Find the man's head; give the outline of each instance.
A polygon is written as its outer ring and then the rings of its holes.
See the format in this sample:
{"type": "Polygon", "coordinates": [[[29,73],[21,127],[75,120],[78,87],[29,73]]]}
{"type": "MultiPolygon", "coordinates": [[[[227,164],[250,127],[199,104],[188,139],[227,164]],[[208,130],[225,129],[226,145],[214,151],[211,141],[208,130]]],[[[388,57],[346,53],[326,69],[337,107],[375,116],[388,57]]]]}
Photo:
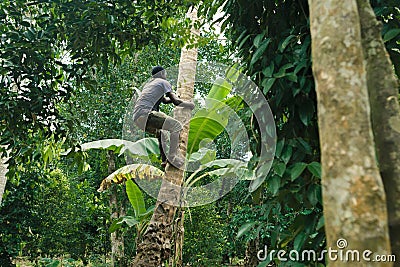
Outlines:
{"type": "Polygon", "coordinates": [[[157,66],[153,68],[151,73],[152,73],[153,78],[159,78],[166,79],[166,72],[164,68],[160,66],[157,66]]]}

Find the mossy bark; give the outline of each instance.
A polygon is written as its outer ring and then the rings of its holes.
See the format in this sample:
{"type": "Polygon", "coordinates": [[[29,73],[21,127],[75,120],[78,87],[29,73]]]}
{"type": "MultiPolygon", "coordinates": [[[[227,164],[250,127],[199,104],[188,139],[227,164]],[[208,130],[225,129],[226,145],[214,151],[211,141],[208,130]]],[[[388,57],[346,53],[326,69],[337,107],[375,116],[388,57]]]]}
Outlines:
{"type": "MultiPolygon", "coordinates": [[[[360,23],[356,0],[343,1],[339,0],[309,0],[312,43],[313,72],[316,84],[321,151],[323,199],[326,235],[328,248],[337,249],[337,240],[346,239],[348,245],[344,250],[357,250],[361,252],[369,250],[376,254],[390,255],[390,247],[385,193],[375,157],[374,143],[370,118],[370,111],[366,75],[366,65],[362,47],[360,23]]],[[[351,262],[351,266],[390,266],[390,263],[362,262],[351,262]]],[[[338,260],[329,260],[329,266],[346,266],[349,262],[338,260]]]]}
{"type": "Polygon", "coordinates": [[[387,199],[387,204],[389,220],[389,228],[392,250],[395,254],[397,259],[400,259],[400,155],[400,109],[398,99],[398,81],[395,75],[392,63],[388,54],[381,36],[381,24],[376,18],[371,6],[367,0],[357,0],[358,10],[360,16],[362,43],[366,60],[367,80],[369,96],[369,100],[371,108],[371,117],[379,167],[385,188],[387,199]]]}

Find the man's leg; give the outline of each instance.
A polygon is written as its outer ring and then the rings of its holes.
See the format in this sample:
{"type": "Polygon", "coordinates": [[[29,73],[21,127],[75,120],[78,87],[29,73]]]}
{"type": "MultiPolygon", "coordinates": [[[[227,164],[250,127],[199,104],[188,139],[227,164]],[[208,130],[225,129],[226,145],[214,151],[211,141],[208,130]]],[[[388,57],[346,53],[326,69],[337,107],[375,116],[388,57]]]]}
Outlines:
{"type": "Polygon", "coordinates": [[[167,159],[164,148],[165,140],[166,139],[165,134],[162,130],[157,130],[156,135],[157,139],[158,139],[161,161],[162,162],[161,166],[164,168],[165,168],[167,161],[167,159]]]}
{"type": "Polygon", "coordinates": [[[185,162],[185,160],[179,151],[179,140],[180,132],[171,132],[170,137],[170,149],[167,157],[169,162],[176,167],[179,168],[183,166],[185,162]]]}
{"type": "MultiPolygon", "coordinates": [[[[156,112],[152,111],[149,116],[147,127],[151,128],[155,128],[168,131],[170,132],[170,147],[168,155],[166,158],[171,164],[178,168],[183,166],[185,160],[180,154],[178,149],[179,147],[179,139],[180,131],[182,130],[182,126],[180,122],[169,116],[160,112],[156,112]]],[[[162,134],[160,134],[159,143],[160,153],[164,153],[164,155],[160,154],[165,165],[166,161],[163,160],[163,156],[165,158],[164,148],[165,143],[165,139],[162,134]]]]}

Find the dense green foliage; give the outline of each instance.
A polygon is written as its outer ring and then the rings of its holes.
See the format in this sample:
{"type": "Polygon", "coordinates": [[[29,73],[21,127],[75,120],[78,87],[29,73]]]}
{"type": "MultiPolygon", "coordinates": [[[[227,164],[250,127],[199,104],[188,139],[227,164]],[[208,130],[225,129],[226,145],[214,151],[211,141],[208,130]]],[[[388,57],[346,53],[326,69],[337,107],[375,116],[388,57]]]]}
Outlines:
{"type": "MultiPolygon", "coordinates": [[[[28,140],[36,150],[46,158],[48,168],[40,171],[44,166],[43,160],[39,160],[39,156],[18,169],[19,178],[8,181],[5,198],[1,205],[1,226],[0,235],[2,239],[0,249],[2,262],[1,266],[9,266],[9,257],[26,256],[36,259],[66,255],[70,255],[74,259],[81,259],[85,262],[92,260],[98,264],[108,257],[110,249],[108,229],[111,225],[108,201],[108,194],[100,194],[96,191],[102,179],[107,176],[107,167],[108,163],[105,151],[88,151],[87,161],[92,169],[79,175],[72,158],[57,157],[61,144],[54,145],[54,139],[49,139],[46,143],[35,145],[40,139],[31,134],[28,140]],[[50,159],[46,155],[57,156],[50,159]]],[[[139,88],[148,77],[151,66],[159,64],[167,65],[177,61],[176,52],[167,48],[159,57],[156,47],[150,46],[138,52],[135,59],[128,58],[119,66],[110,66],[107,75],[91,75],[98,83],[90,87],[79,87],[70,98],[72,105],[60,105],[60,113],[75,124],[69,132],[73,139],[81,143],[106,138],[121,138],[123,117],[134,88],[139,88]]],[[[134,254],[134,232],[127,230],[124,235],[131,237],[127,242],[127,256],[134,254]]],[[[119,193],[121,199],[125,198],[123,192],[125,191],[122,187],[119,193]]],[[[117,167],[124,163],[122,158],[117,160],[117,167]]]]}
{"type": "MultiPolygon", "coordinates": [[[[64,172],[60,169],[48,170],[39,165],[31,167],[21,174],[21,179],[7,183],[6,196],[2,204],[0,222],[2,226],[0,234],[2,241],[0,247],[0,266],[10,266],[9,257],[22,256],[28,256],[38,260],[42,256],[69,255],[73,258],[88,262],[92,256],[104,257],[109,249],[106,224],[109,212],[105,202],[98,194],[92,177],[93,171],[87,174],[85,179],[64,172]]],[[[97,159],[95,169],[100,167],[101,160],[97,159]]],[[[65,167],[60,166],[63,170],[65,167]]]]}
{"type": "MultiPolygon", "coordinates": [[[[238,56],[243,60],[243,65],[248,73],[261,88],[267,99],[274,115],[277,127],[278,139],[276,154],[272,169],[261,188],[252,195],[251,208],[243,208],[236,216],[242,217],[243,231],[241,235],[247,239],[259,239],[259,244],[266,245],[271,249],[280,248],[301,250],[309,247],[319,250],[324,241],[324,231],[320,222],[322,207],[321,198],[318,141],[316,118],[316,98],[311,70],[310,47],[310,39],[307,1],[261,1],[244,3],[245,1],[228,1],[224,7],[224,11],[231,15],[224,22],[229,28],[230,38],[237,44],[238,56]],[[253,213],[252,217],[245,214],[249,212],[253,213]]],[[[256,132],[265,131],[257,126],[252,126],[256,132]]],[[[256,154],[258,147],[252,148],[256,154]]],[[[259,140],[254,140],[255,145],[259,140]]]]}
{"type": "Polygon", "coordinates": [[[399,48],[400,38],[400,15],[399,2],[395,0],[371,0],[371,4],[374,9],[376,15],[378,19],[383,23],[382,32],[383,41],[385,42],[385,45],[395,69],[397,76],[400,77],[400,52],[399,48]]]}
{"type": "MultiPolygon", "coordinates": [[[[256,241],[261,245],[268,245],[268,249],[309,249],[322,250],[324,243],[324,236],[320,179],[321,175],[319,160],[319,140],[317,128],[316,97],[311,68],[311,38],[309,30],[308,1],[227,1],[217,1],[220,5],[203,6],[202,12],[212,16],[221,4],[227,16],[221,18],[222,27],[226,29],[229,37],[236,46],[236,53],[242,61],[242,65],[248,74],[259,85],[268,101],[274,115],[278,134],[278,140],[275,158],[271,171],[266,178],[265,182],[246,204],[251,206],[241,208],[233,217],[231,223],[241,221],[240,238],[256,241]]],[[[399,10],[395,1],[372,1],[379,19],[384,23],[382,34],[395,66],[400,57],[398,47],[399,37],[399,10]]],[[[258,150],[256,138],[253,142],[256,156],[258,150]]],[[[264,131],[253,124],[254,132],[264,131]]],[[[294,264],[275,261],[281,265],[294,264]]],[[[259,266],[267,266],[268,260],[259,266]]]]}
{"type": "MultiPolygon", "coordinates": [[[[16,165],[40,159],[35,152],[35,146],[25,133],[35,133],[35,141],[40,142],[54,135],[57,140],[65,136],[76,123],[67,113],[69,109],[60,112],[59,106],[61,103],[74,105],[70,98],[76,92],[76,88],[93,88],[96,84],[95,75],[101,72],[106,74],[110,63],[119,63],[123,57],[134,54],[138,50],[150,44],[159,45],[162,37],[173,31],[174,37],[162,39],[164,43],[180,45],[189,27],[181,27],[188,24],[187,20],[178,20],[188,7],[186,1],[164,1],[160,2],[150,1],[141,1],[137,3],[125,0],[105,1],[62,1],[41,0],[37,1],[17,0],[19,1],[2,1],[0,5],[0,31],[2,35],[0,39],[0,62],[1,66],[0,79],[0,110],[1,114],[0,125],[1,138],[0,143],[8,145],[11,153],[9,178],[17,174],[16,165]]],[[[68,135],[67,143],[77,142],[68,135]]]]}
{"type": "MultiPolygon", "coordinates": [[[[130,259],[134,256],[137,240],[145,226],[135,222],[138,208],[132,207],[127,200],[124,186],[117,186],[118,196],[128,215],[116,221],[110,220],[109,193],[96,192],[103,178],[108,176],[106,151],[88,151],[86,157],[91,169],[81,173],[73,164],[74,158],[59,158],[61,146],[67,147],[76,142],[82,143],[107,138],[121,138],[124,113],[135,88],[139,88],[148,78],[151,67],[156,65],[175,66],[179,59],[179,48],[184,42],[188,20],[178,19],[192,1],[136,1],[123,0],[101,1],[59,0],[55,1],[41,0],[32,2],[17,0],[0,3],[0,113],[0,144],[9,144],[12,152],[10,180],[0,210],[0,266],[12,266],[10,259],[23,256],[42,265],[51,262],[50,258],[65,256],[98,266],[105,265],[110,254],[109,229],[122,231],[125,241],[125,256],[130,259]]],[[[259,85],[271,107],[277,127],[278,141],[272,169],[255,191],[250,193],[248,181],[241,181],[227,196],[215,203],[187,210],[185,220],[184,262],[197,266],[220,266],[231,263],[243,262],[247,254],[255,253],[266,245],[271,249],[324,249],[324,235],[321,197],[319,151],[316,110],[316,97],[311,69],[308,5],[306,0],[217,1],[205,1],[199,12],[207,22],[222,4],[225,15],[222,26],[228,38],[223,45],[217,40],[200,47],[199,59],[229,64],[239,62],[240,68],[259,85]]],[[[396,0],[372,0],[376,13],[383,24],[382,36],[399,75],[400,11],[396,0]]],[[[260,129],[247,108],[243,107],[237,113],[244,123],[250,137],[253,155],[250,166],[257,161],[260,150],[260,129]]],[[[217,129],[214,136],[217,150],[216,158],[228,158],[230,145],[224,132],[217,129]]],[[[151,207],[155,201],[145,196],[145,208],[151,207]]],[[[116,158],[116,168],[126,165],[123,158],[116,158]]],[[[201,87],[200,95],[206,96],[209,91],[201,87]]],[[[268,265],[267,260],[259,266],[268,265]]],[[[284,264],[275,259],[275,264],[284,264]]],[[[302,263],[308,266],[315,263],[302,263]]]]}

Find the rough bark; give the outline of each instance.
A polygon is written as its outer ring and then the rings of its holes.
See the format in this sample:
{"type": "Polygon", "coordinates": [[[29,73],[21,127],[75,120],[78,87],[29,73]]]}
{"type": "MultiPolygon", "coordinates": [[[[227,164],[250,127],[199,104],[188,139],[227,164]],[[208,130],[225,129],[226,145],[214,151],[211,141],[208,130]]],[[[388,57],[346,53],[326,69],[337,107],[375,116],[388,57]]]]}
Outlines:
{"type": "MultiPolygon", "coordinates": [[[[328,248],[337,249],[337,240],[346,239],[348,244],[345,250],[369,250],[377,254],[390,254],[390,245],[389,241],[385,193],[376,162],[373,137],[370,120],[370,112],[367,88],[365,59],[362,50],[360,25],[356,0],[347,1],[337,0],[309,0],[312,44],[313,71],[316,83],[321,151],[323,197],[326,235],[328,248]]],[[[390,266],[389,263],[363,262],[352,262],[351,266],[390,266]]],[[[329,266],[346,266],[348,262],[337,260],[329,260],[329,266]]]]}
{"type": "MultiPolygon", "coordinates": [[[[173,235],[173,227],[177,204],[179,207],[181,192],[180,187],[183,183],[184,175],[184,171],[176,168],[168,164],[165,173],[165,178],[160,189],[154,212],[146,232],[143,237],[143,241],[138,245],[137,254],[132,266],[137,267],[150,267],[161,266],[171,255],[171,239],[173,235]]],[[[177,95],[184,100],[192,100],[193,96],[197,57],[197,48],[183,48],[181,52],[177,85],[177,95]]],[[[183,123],[184,127],[180,135],[180,144],[179,148],[182,155],[186,154],[189,129],[189,123],[184,123],[189,121],[191,114],[189,110],[178,107],[174,111],[174,117],[183,123]]],[[[193,10],[190,14],[192,21],[196,20],[197,16],[196,10],[193,10]]],[[[199,34],[197,30],[191,29],[194,36],[199,34]]]]}
{"type": "Polygon", "coordinates": [[[184,226],[185,210],[183,207],[178,209],[177,214],[178,214],[174,225],[174,256],[175,257],[171,258],[171,262],[170,266],[179,267],[183,267],[183,253],[184,231],[184,226]]]}
{"type": "MultiPolygon", "coordinates": [[[[250,267],[257,266],[259,262],[257,255],[258,252],[260,247],[259,240],[260,240],[259,235],[258,233],[256,237],[255,237],[247,243],[245,254],[245,259],[244,266],[246,267],[250,267]]],[[[263,188],[261,185],[256,191],[252,192],[252,207],[257,206],[261,206],[263,201],[263,188]]],[[[261,151],[261,147],[259,145],[257,151],[258,155],[259,155],[261,151]]]]}
{"type": "Polygon", "coordinates": [[[400,109],[398,99],[398,81],[395,75],[392,63],[388,54],[381,36],[381,24],[376,18],[372,8],[367,0],[357,0],[358,8],[360,17],[362,42],[367,65],[367,80],[369,96],[369,100],[371,108],[371,117],[379,167],[385,188],[387,199],[387,204],[389,220],[389,229],[391,240],[392,251],[396,254],[396,258],[400,260],[400,151],[400,109]]]}
{"type": "MultiPolygon", "coordinates": [[[[124,256],[124,239],[121,232],[117,230],[110,235],[111,247],[111,258],[112,266],[119,267],[126,266],[126,262],[124,256]]],[[[113,220],[125,215],[125,212],[122,204],[118,200],[118,196],[117,187],[113,186],[110,191],[110,197],[109,202],[111,213],[110,219],[113,220]]],[[[116,170],[115,163],[115,155],[113,151],[107,151],[108,167],[108,174],[112,173],[116,170]]]]}
{"type": "Polygon", "coordinates": [[[255,239],[250,240],[247,246],[245,253],[245,261],[244,266],[247,267],[253,267],[258,266],[259,262],[257,255],[258,252],[260,247],[259,241],[259,237],[253,238],[255,239]]]}
{"type": "Polygon", "coordinates": [[[0,158],[0,205],[2,200],[2,199],[6,184],[7,180],[6,173],[8,172],[8,168],[7,170],[8,165],[6,164],[7,158],[0,158]]]}

